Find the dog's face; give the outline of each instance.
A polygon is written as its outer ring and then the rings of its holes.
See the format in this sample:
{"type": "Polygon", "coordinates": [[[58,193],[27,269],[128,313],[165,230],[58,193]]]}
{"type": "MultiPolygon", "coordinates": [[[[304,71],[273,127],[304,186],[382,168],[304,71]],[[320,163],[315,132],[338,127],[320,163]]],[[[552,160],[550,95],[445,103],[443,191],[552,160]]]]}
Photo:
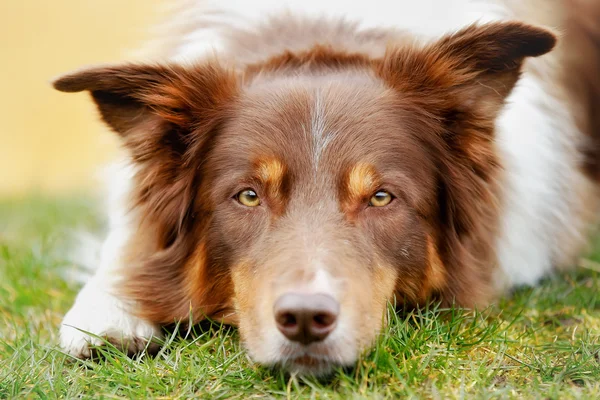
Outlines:
{"type": "Polygon", "coordinates": [[[399,109],[394,92],[364,72],[338,76],[321,75],[317,80],[300,78],[255,83],[249,86],[239,98],[231,119],[225,123],[205,161],[205,173],[211,175],[201,193],[209,195],[214,206],[212,228],[218,235],[209,247],[217,246],[228,258],[235,295],[235,308],[243,338],[254,359],[268,364],[285,362],[295,369],[313,368],[334,363],[347,364],[354,361],[359,349],[370,343],[381,326],[386,303],[397,288],[415,300],[423,288],[439,278],[428,267],[433,234],[427,220],[432,211],[435,194],[434,163],[411,132],[417,120],[399,109]]]}
{"type": "Polygon", "coordinates": [[[376,60],[317,47],[301,55],[286,55],[240,71],[228,71],[214,62],[192,67],[127,66],[92,69],[61,78],[55,87],[67,91],[91,90],[105,121],[121,134],[138,169],[133,196],[141,224],[130,244],[133,264],[125,273],[124,294],[140,304],[140,315],[163,324],[186,318],[191,308],[196,321],[206,316],[238,324],[244,343],[255,361],[302,372],[325,373],[334,365],[352,365],[360,351],[373,342],[383,323],[387,302],[419,304],[434,296],[443,301],[472,305],[485,300],[491,275],[493,227],[496,223],[496,184],[499,168],[493,143],[494,119],[517,80],[523,58],[543,54],[554,46],[554,37],[545,31],[520,24],[497,24],[477,28],[471,27],[425,48],[401,47],[376,60]]]}

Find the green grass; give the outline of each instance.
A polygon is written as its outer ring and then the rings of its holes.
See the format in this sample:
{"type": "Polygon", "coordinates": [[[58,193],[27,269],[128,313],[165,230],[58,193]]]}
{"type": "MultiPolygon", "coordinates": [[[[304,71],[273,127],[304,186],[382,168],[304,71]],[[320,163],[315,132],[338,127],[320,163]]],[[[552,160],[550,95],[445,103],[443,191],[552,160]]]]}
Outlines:
{"type": "MultiPolygon", "coordinates": [[[[130,359],[109,347],[100,361],[76,362],[57,350],[57,326],[73,300],[79,285],[64,279],[66,244],[70,228],[97,227],[97,219],[86,199],[56,200],[31,197],[0,201],[0,398],[74,397],[113,398],[261,398],[265,397],[316,398],[378,398],[407,396],[417,398],[600,398],[600,274],[589,269],[582,269],[555,278],[536,288],[521,290],[494,307],[479,313],[457,310],[423,310],[402,315],[391,314],[392,322],[371,353],[364,355],[353,370],[339,371],[328,381],[291,377],[250,363],[240,344],[236,330],[210,326],[185,337],[174,335],[167,339],[167,346],[154,358],[130,359]]],[[[592,254],[591,260],[600,260],[600,254],[592,254]]]]}

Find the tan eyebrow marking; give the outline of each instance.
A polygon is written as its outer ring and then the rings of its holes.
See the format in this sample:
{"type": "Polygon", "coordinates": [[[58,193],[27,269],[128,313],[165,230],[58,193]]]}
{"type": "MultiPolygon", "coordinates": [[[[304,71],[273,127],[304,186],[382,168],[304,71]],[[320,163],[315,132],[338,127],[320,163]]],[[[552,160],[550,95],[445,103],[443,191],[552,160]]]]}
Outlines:
{"type": "Polygon", "coordinates": [[[280,190],[285,172],[285,166],[281,161],[275,158],[267,158],[257,162],[256,170],[257,176],[268,188],[270,195],[277,195],[280,190]]]}
{"type": "Polygon", "coordinates": [[[347,186],[349,197],[352,199],[357,200],[367,196],[371,195],[373,191],[377,189],[379,184],[379,177],[375,169],[372,165],[365,163],[357,163],[351,170],[348,176],[347,186]]]}
{"type": "Polygon", "coordinates": [[[374,166],[368,163],[361,162],[354,165],[347,174],[345,182],[342,183],[341,204],[342,208],[350,217],[356,213],[360,207],[374,191],[378,189],[381,183],[381,179],[374,166]]]}
{"type": "Polygon", "coordinates": [[[265,157],[255,162],[255,178],[260,181],[261,181],[264,187],[264,194],[269,200],[270,208],[273,212],[275,217],[281,215],[284,211],[287,200],[286,188],[284,187],[286,176],[287,166],[281,161],[274,157],[265,157]]]}

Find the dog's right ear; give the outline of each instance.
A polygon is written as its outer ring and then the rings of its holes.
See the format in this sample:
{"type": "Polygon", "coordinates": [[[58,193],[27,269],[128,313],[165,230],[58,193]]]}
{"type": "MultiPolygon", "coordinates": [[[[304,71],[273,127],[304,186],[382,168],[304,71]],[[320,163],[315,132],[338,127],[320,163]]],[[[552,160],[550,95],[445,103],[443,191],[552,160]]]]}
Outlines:
{"type": "Polygon", "coordinates": [[[199,178],[198,169],[207,142],[227,114],[226,109],[232,102],[237,92],[237,79],[233,72],[225,70],[212,61],[204,64],[192,66],[131,64],[90,68],[63,76],[54,82],[54,88],[64,92],[89,91],[98,107],[103,120],[122,137],[137,171],[132,199],[141,209],[147,220],[154,224],[153,230],[158,232],[161,247],[171,246],[177,238],[177,234],[183,230],[194,201],[194,181],[199,178]]]}
{"type": "MultiPolygon", "coordinates": [[[[140,216],[137,239],[144,250],[127,255],[130,265],[119,289],[122,295],[143,306],[141,311],[161,322],[172,322],[173,317],[179,315],[186,316],[190,309],[181,285],[189,283],[183,272],[187,257],[195,251],[199,235],[189,234],[193,230],[203,226],[196,205],[202,172],[200,165],[208,148],[205,144],[209,141],[228,114],[227,110],[237,93],[238,80],[234,72],[226,70],[213,62],[193,66],[171,65],[166,66],[134,64],[92,68],[66,75],[54,81],[54,88],[64,92],[90,91],[103,119],[121,137],[137,169],[130,197],[140,216]]],[[[220,279],[210,283],[206,291],[219,289],[220,279]]],[[[196,268],[204,272],[204,265],[199,260],[196,268]]],[[[189,282],[194,288],[202,282],[189,282]]],[[[204,309],[198,307],[193,310],[197,313],[204,309]]]]}
{"type": "Polygon", "coordinates": [[[113,66],[94,67],[68,74],[57,79],[53,84],[56,89],[65,92],[89,91],[98,107],[103,120],[115,131],[124,138],[134,157],[151,157],[153,152],[167,146],[181,154],[193,142],[198,130],[206,130],[215,124],[221,114],[221,109],[236,94],[237,82],[233,73],[222,68],[215,63],[210,62],[205,64],[193,66],[129,64],[113,66]]]}

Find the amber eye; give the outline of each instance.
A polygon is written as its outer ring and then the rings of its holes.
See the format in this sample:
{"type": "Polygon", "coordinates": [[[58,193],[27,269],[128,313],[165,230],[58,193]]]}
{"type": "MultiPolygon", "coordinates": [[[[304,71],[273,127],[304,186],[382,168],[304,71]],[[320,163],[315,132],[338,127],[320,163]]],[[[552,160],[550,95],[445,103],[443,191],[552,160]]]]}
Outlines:
{"type": "Polygon", "coordinates": [[[371,197],[369,204],[369,206],[376,207],[382,207],[386,206],[392,201],[393,197],[391,194],[384,190],[381,190],[377,192],[371,197]]]}
{"type": "Polygon", "coordinates": [[[245,206],[250,207],[255,207],[261,204],[261,203],[260,199],[256,192],[251,189],[246,189],[238,193],[236,197],[239,203],[245,206]]]}

